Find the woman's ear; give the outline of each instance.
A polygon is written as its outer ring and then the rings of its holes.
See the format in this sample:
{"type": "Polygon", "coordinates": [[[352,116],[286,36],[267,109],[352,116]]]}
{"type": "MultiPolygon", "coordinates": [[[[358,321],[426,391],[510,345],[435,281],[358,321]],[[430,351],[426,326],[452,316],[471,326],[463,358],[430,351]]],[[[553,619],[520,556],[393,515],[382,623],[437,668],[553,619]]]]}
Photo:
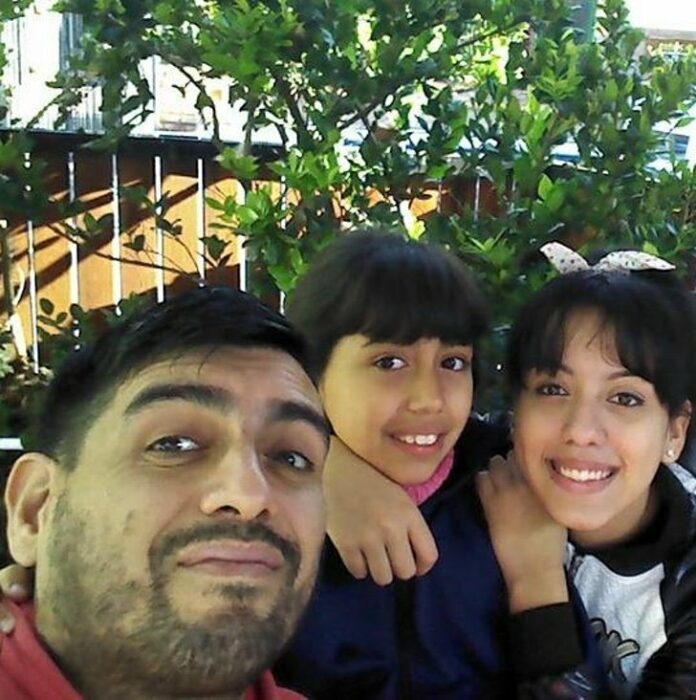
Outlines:
{"type": "Polygon", "coordinates": [[[671,418],[667,438],[665,442],[665,448],[663,452],[663,462],[670,463],[678,459],[684,447],[692,415],[692,405],[690,401],[686,401],[679,413],[671,418]]]}
{"type": "Polygon", "coordinates": [[[15,462],[9,475],[5,491],[5,505],[7,516],[7,535],[10,554],[15,561],[25,567],[35,566],[38,536],[45,521],[45,512],[58,467],[56,463],[45,454],[35,452],[23,455],[15,462]]]}

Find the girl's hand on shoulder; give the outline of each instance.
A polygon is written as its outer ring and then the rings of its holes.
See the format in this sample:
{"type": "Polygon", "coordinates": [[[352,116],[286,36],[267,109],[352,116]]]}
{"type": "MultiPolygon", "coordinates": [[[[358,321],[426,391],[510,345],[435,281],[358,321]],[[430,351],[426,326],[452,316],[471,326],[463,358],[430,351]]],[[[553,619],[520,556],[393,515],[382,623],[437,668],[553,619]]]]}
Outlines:
{"type": "Polygon", "coordinates": [[[507,586],[512,613],[555,603],[568,601],[568,594],[564,568],[565,545],[567,540],[567,530],[552,519],[525,481],[511,453],[507,458],[494,457],[489,464],[489,470],[477,474],[477,489],[485,514],[493,546],[507,586]]]}
{"type": "Polygon", "coordinates": [[[364,578],[369,574],[378,585],[390,584],[394,577],[406,579],[427,573],[437,560],[438,552],[433,536],[421,513],[401,486],[388,479],[346,447],[338,438],[333,437],[324,472],[324,489],[327,507],[327,532],[348,570],[357,578],[364,578]]]}
{"type": "Polygon", "coordinates": [[[3,604],[1,598],[5,598],[19,603],[24,602],[30,598],[33,590],[33,570],[25,568],[17,564],[12,564],[0,570],[0,635],[5,635],[9,634],[14,630],[15,622],[13,615],[3,604]]]}

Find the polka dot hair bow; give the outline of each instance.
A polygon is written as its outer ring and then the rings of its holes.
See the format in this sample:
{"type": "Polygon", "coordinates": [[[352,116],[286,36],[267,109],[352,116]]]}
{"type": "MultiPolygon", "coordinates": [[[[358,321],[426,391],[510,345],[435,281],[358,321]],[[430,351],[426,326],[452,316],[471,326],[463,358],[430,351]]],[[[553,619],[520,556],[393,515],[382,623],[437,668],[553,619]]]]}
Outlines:
{"type": "Polygon", "coordinates": [[[648,270],[673,270],[676,266],[658,257],[647,253],[636,251],[618,251],[610,253],[602,258],[592,266],[577,252],[558,242],[551,242],[542,246],[540,250],[559,273],[564,274],[589,269],[600,271],[617,271],[626,272],[648,270]]]}

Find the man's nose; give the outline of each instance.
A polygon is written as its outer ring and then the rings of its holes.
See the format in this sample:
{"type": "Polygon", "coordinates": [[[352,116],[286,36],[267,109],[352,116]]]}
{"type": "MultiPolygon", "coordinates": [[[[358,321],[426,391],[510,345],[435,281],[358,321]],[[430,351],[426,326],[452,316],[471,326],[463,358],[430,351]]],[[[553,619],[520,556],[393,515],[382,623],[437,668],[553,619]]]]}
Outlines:
{"type": "Polygon", "coordinates": [[[222,455],[219,461],[211,467],[211,471],[200,500],[200,508],[205,515],[228,514],[243,520],[252,520],[270,511],[272,498],[272,488],[256,450],[249,448],[232,448],[222,455]]]}

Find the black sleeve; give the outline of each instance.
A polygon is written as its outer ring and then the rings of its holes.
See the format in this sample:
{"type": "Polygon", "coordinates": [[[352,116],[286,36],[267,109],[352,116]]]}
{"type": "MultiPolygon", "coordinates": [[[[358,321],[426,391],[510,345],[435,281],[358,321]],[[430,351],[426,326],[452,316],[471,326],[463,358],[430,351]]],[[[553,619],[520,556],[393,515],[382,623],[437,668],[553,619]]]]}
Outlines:
{"type": "Polygon", "coordinates": [[[655,700],[660,699],[683,700],[696,698],[696,544],[692,543],[689,552],[667,575],[661,588],[661,593],[665,611],[666,642],[647,662],[633,697],[637,700],[655,700]]]}
{"type": "Polygon", "coordinates": [[[517,695],[520,700],[588,700],[608,697],[597,650],[593,648],[588,628],[584,645],[582,624],[578,619],[578,610],[569,602],[541,607],[511,616],[510,623],[511,652],[513,657],[517,682],[517,695]]]}
{"type": "Polygon", "coordinates": [[[550,605],[530,610],[511,616],[510,627],[511,652],[515,667],[516,676],[521,679],[533,679],[541,676],[557,674],[581,664],[584,656],[572,605],[570,602],[550,605]]]}

